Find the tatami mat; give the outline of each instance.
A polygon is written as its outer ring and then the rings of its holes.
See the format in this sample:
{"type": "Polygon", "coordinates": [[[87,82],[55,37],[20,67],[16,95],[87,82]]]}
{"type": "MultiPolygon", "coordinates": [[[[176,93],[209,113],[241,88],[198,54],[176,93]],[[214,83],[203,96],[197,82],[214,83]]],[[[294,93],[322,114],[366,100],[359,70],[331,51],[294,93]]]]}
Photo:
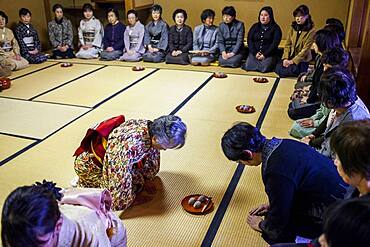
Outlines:
{"type": "MultiPolygon", "coordinates": [[[[213,79],[181,109],[178,113],[186,123],[189,130],[185,147],[176,151],[167,151],[162,153],[162,164],[159,176],[163,184],[164,189],[154,200],[154,205],[143,205],[129,210],[123,214],[124,221],[132,238],[129,242],[132,246],[145,246],[155,242],[157,246],[200,246],[235,170],[235,165],[231,164],[224,156],[221,149],[220,141],[223,134],[233,123],[244,116],[235,114],[234,102],[228,102],[231,94],[235,97],[235,101],[242,100],[246,97],[243,91],[251,91],[249,99],[254,104],[263,107],[272,86],[267,84],[254,84],[250,78],[234,76],[227,80],[213,79]],[[181,200],[187,194],[199,193],[211,196],[215,203],[215,210],[209,215],[197,217],[185,213],[180,206],[181,200]],[[142,228],[147,227],[148,223],[152,229],[161,229],[146,233],[145,239],[140,238],[142,228]],[[169,232],[176,232],[176,236],[168,235],[169,232]],[[224,103],[218,105],[218,101],[224,103]]],[[[250,115],[250,121],[255,124],[260,113],[250,115]]],[[[229,245],[235,245],[230,238],[229,245]]]]}
{"type": "Polygon", "coordinates": [[[5,135],[0,134],[0,161],[1,161],[14,154],[25,147],[34,142],[34,140],[32,140],[21,138],[5,135]]]}
{"type": "MultiPolygon", "coordinates": [[[[269,78],[270,82],[266,84],[253,83],[251,76],[234,75],[230,73],[227,79],[212,79],[188,102],[176,114],[182,117],[188,127],[188,133],[186,145],[182,149],[161,151],[161,168],[158,182],[161,186],[151,202],[131,208],[121,215],[128,231],[128,246],[200,246],[234,172],[237,166],[225,158],[220,147],[220,141],[224,132],[236,121],[248,121],[255,125],[273,85],[275,78],[269,78]],[[184,212],[180,204],[183,197],[193,193],[204,193],[214,198],[215,210],[206,216],[193,216],[184,212]],[[250,104],[256,107],[257,112],[252,114],[239,114],[234,107],[239,104],[250,104]]],[[[161,115],[168,114],[178,106],[211,76],[211,67],[207,67],[206,72],[161,69],[71,123],[62,129],[1,167],[0,176],[0,209],[8,193],[18,186],[32,183],[46,178],[57,182],[59,186],[68,187],[70,181],[75,175],[73,168],[73,152],[77,148],[87,129],[95,123],[116,115],[124,114],[127,119],[134,118],[152,119],[161,115]]],[[[115,83],[134,81],[137,74],[131,72],[126,74],[135,78],[121,76],[118,71],[130,70],[130,67],[109,66],[48,93],[36,99],[78,105],[92,105],[122,88],[122,84],[118,87],[115,83]],[[100,88],[99,79],[104,74],[109,83],[105,88],[100,88]],[[87,91],[89,81],[94,85],[94,90],[87,91]],[[95,97],[89,99],[89,92],[95,97]],[[107,71],[114,72],[112,77],[107,71]]],[[[233,199],[236,204],[232,209],[239,208],[246,198],[253,197],[249,204],[254,204],[264,199],[262,195],[263,189],[258,191],[251,185],[261,188],[258,179],[259,171],[255,169],[245,170],[242,178],[250,182],[250,177],[254,177],[253,184],[244,185],[239,197],[235,194],[233,199]]],[[[253,246],[240,234],[232,235],[240,239],[228,238],[228,229],[223,228],[216,237],[214,246],[253,246]]],[[[48,77],[37,76],[48,88],[40,91],[44,92],[59,78],[54,75],[67,70],[55,66],[35,73],[41,75],[46,71],[59,68],[48,77]]],[[[34,115],[45,116],[44,121],[57,121],[60,117],[57,110],[53,112],[57,117],[45,111],[36,114],[25,106],[21,113],[29,118],[34,115]]],[[[226,226],[245,229],[245,214],[241,213],[238,220],[226,226]]],[[[258,244],[263,242],[258,235],[247,231],[247,238],[258,244]]],[[[66,107],[55,104],[30,102],[17,100],[32,105],[34,110],[39,104],[66,107]]],[[[69,69],[81,67],[86,68],[98,67],[102,66],[75,64],[69,69]]],[[[26,121],[31,126],[21,127],[22,130],[29,130],[34,121],[26,121]]],[[[25,96],[25,90],[22,97],[35,97],[35,93],[25,96]]],[[[89,110],[81,107],[80,115],[89,110]]],[[[83,74],[81,69],[74,79],[83,74]]],[[[65,78],[73,72],[59,76],[65,78]]],[[[143,72],[143,76],[150,71],[148,69],[143,72]]],[[[21,79],[32,77],[34,73],[21,79]]],[[[58,112],[62,117],[65,113],[58,112]]],[[[70,107],[75,110],[80,107],[70,107]]]]}
{"type": "Polygon", "coordinates": [[[55,65],[59,62],[56,61],[48,61],[43,63],[37,64],[32,64],[28,67],[24,69],[16,71],[12,71],[11,75],[8,77],[12,79],[18,77],[22,76],[35,71],[46,68],[50,66],[55,65]]]}
{"type": "Polygon", "coordinates": [[[62,68],[58,65],[39,71],[15,80],[12,82],[12,86],[8,89],[3,91],[0,96],[3,96],[24,99],[29,99],[40,94],[45,92],[53,88],[76,78],[97,69],[103,67],[100,65],[90,65],[76,64],[71,67],[62,68]]]}
{"type": "Polygon", "coordinates": [[[152,69],[147,69],[143,71],[135,72],[127,67],[109,66],[72,82],[56,90],[36,98],[34,100],[40,101],[55,102],[68,104],[88,106],[92,107],[125,87],[148,74],[154,70],[152,69]]]}
{"type": "Polygon", "coordinates": [[[252,76],[230,75],[226,78],[222,79],[213,78],[196,96],[193,100],[188,103],[188,106],[180,111],[182,115],[191,116],[191,118],[195,118],[216,121],[224,122],[230,125],[235,122],[240,121],[249,121],[255,124],[262,110],[276,78],[269,78],[269,83],[255,83],[252,76]],[[256,110],[256,113],[247,114],[243,114],[236,111],[235,106],[245,104],[254,106],[256,110]]]}
{"type": "MultiPolygon", "coordinates": [[[[234,246],[252,246],[254,247],[265,246],[269,245],[262,239],[261,234],[253,230],[247,225],[246,221],[248,213],[251,209],[263,203],[267,203],[267,197],[264,192],[264,188],[261,176],[261,166],[256,167],[245,167],[236,189],[225,214],[212,246],[229,246],[230,242],[234,246]]],[[[237,166],[237,164],[229,161],[226,165],[237,166]]]]}
{"type": "MultiPolygon", "coordinates": [[[[268,201],[264,188],[261,176],[261,166],[256,167],[245,167],[236,189],[228,207],[213,243],[213,246],[225,246],[232,241],[234,246],[269,246],[261,237],[261,234],[253,230],[247,225],[246,220],[249,211],[253,208],[268,201]]],[[[290,120],[286,112],[290,96],[293,90],[294,84],[296,80],[292,79],[281,79],[273,98],[266,116],[262,124],[261,132],[268,137],[275,136],[285,138],[289,138],[288,131],[291,126],[292,120],[290,120]]]]}
{"type": "Polygon", "coordinates": [[[25,101],[12,99],[0,98],[0,132],[41,139],[58,129],[68,122],[89,110],[85,108],[75,107],[60,105],[25,101]]]}
{"type": "Polygon", "coordinates": [[[276,91],[268,111],[264,121],[261,128],[261,132],[268,137],[272,137],[273,136],[283,138],[292,138],[288,133],[292,125],[293,121],[289,117],[287,113],[288,106],[290,102],[290,97],[294,90],[294,86],[296,82],[296,79],[280,79],[279,84],[276,91]]]}
{"type": "Polygon", "coordinates": [[[121,110],[123,114],[126,110],[144,113],[156,111],[159,109],[164,114],[168,114],[175,108],[189,95],[212,75],[209,73],[172,70],[165,70],[161,69],[149,77],[144,79],[134,86],[129,89],[124,93],[117,96],[101,106],[104,109],[108,109],[121,110]]]}
{"type": "Polygon", "coordinates": [[[140,61],[141,62],[135,62],[111,61],[101,61],[97,59],[92,59],[88,60],[75,58],[74,59],[54,60],[49,60],[51,61],[68,62],[86,64],[114,65],[115,66],[126,66],[130,67],[135,66],[143,66],[147,68],[158,68],[162,69],[181,70],[192,71],[213,72],[211,73],[221,71],[230,74],[250,75],[255,76],[260,76],[277,77],[277,74],[273,72],[269,73],[265,73],[263,74],[258,72],[252,71],[246,71],[240,68],[226,68],[218,66],[198,66],[186,65],[166,64],[165,62],[159,63],[152,63],[140,61]]]}

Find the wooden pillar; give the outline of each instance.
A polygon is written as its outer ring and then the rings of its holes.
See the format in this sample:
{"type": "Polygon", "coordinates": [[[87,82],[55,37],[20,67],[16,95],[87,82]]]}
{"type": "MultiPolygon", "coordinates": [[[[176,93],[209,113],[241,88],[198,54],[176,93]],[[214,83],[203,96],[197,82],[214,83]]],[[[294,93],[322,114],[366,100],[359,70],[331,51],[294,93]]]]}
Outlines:
{"type": "Polygon", "coordinates": [[[368,5],[367,7],[365,23],[363,31],[364,35],[361,45],[361,49],[359,65],[358,69],[357,82],[357,86],[358,94],[363,101],[364,101],[367,106],[370,106],[370,6],[368,5]]]}

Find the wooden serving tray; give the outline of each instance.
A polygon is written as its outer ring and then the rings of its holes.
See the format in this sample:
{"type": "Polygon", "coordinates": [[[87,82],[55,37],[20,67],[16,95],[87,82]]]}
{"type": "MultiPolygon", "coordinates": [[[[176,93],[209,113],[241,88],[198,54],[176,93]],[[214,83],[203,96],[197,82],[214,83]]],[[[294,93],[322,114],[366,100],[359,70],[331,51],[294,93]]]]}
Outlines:
{"type": "Polygon", "coordinates": [[[190,198],[193,197],[197,200],[201,195],[202,194],[191,194],[193,195],[189,195],[182,199],[182,200],[181,204],[185,211],[191,214],[200,215],[204,215],[210,213],[214,208],[214,204],[211,197],[205,196],[205,201],[200,204],[202,205],[198,208],[194,208],[193,205],[191,205],[188,203],[190,198]]]}

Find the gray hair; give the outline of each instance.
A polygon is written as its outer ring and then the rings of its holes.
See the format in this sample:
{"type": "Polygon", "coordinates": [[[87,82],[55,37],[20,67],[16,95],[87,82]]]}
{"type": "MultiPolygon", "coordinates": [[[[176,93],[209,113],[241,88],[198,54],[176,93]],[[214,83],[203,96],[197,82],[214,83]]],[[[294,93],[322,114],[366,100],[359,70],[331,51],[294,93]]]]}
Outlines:
{"type": "Polygon", "coordinates": [[[174,149],[181,148],[185,143],[186,134],[187,128],[184,122],[182,122],[181,118],[177,116],[171,115],[166,115],[158,118],[154,120],[150,126],[150,132],[151,136],[155,137],[158,144],[167,149],[174,149]]]}

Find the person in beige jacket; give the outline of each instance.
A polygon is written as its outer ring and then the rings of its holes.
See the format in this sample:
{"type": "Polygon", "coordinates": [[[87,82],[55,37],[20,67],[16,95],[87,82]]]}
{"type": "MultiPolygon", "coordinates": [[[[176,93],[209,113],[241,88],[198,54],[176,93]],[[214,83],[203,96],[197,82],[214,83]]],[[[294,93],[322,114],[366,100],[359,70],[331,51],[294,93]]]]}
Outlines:
{"type": "Polygon", "coordinates": [[[2,11],[0,11],[0,55],[1,67],[9,68],[12,70],[19,70],[29,66],[29,64],[27,60],[20,56],[20,48],[17,41],[14,36],[13,32],[8,28],[5,27],[8,22],[8,16],[2,11]]]}
{"type": "Polygon", "coordinates": [[[314,24],[309,13],[309,8],[305,5],[300,5],[293,13],[295,20],[292,24],[288,32],[286,43],[283,54],[282,59],[277,65],[275,71],[280,77],[294,77],[298,76],[301,72],[306,72],[308,68],[308,64],[312,59],[311,51],[311,47],[313,43],[313,38],[315,33],[314,24]]]}

